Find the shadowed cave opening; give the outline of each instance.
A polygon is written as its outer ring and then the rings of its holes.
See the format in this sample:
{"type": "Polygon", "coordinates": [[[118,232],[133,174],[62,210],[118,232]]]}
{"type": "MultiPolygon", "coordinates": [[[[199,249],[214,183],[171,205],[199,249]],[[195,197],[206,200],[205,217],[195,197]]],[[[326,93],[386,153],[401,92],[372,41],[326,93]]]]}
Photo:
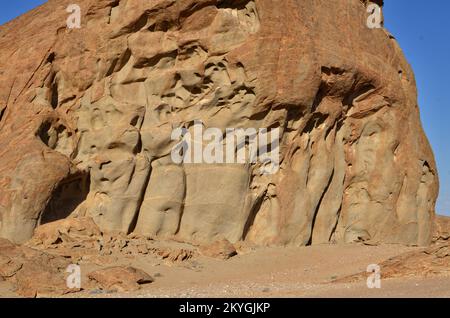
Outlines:
{"type": "Polygon", "coordinates": [[[217,4],[217,8],[221,9],[222,8],[230,8],[241,9],[239,10],[245,9],[246,5],[250,2],[253,2],[250,0],[222,0],[217,4]]]}
{"type": "Polygon", "coordinates": [[[59,103],[59,90],[57,81],[55,80],[51,87],[51,93],[50,102],[53,109],[55,109],[58,107],[59,103]]]}
{"type": "Polygon", "coordinates": [[[6,107],[0,110],[0,123],[6,110],[6,107]]]}
{"type": "Polygon", "coordinates": [[[75,175],[71,175],[62,181],[60,183],[57,188],[53,192],[51,198],[40,218],[40,225],[48,223],[67,218],[71,213],[75,211],[78,206],[85,201],[90,189],[90,174],[87,172],[81,172],[75,175]]]}

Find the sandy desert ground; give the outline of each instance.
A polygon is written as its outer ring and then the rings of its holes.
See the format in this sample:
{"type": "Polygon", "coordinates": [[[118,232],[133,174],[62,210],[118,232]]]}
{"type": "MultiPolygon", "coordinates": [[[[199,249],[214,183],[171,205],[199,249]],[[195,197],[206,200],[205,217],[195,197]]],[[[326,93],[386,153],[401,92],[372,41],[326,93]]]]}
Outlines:
{"type": "MultiPolygon", "coordinates": [[[[382,279],[380,289],[368,289],[366,279],[350,283],[338,283],[333,280],[366,270],[369,264],[378,264],[387,259],[406,252],[417,251],[422,249],[393,245],[371,246],[356,244],[337,246],[316,246],[292,248],[262,248],[255,250],[248,250],[228,260],[218,260],[201,256],[185,262],[176,263],[163,261],[151,255],[138,257],[132,256],[118,258],[116,265],[130,265],[145,271],[154,277],[155,282],[143,286],[139,291],[128,293],[98,290],[87,290],[63,297],[252,297],[419,297],[450,297],[450,277],[415,277],[391,279],[382,279]]],[[[0,296],[5,297],[16,297],[11,283],[0,281],[0,296]]],[[[98,268],[91,264],[82,266],[83,282],[86,281],[86,273],[98,268]]]]}
{"type": "Polygon", "coordinates": [[[428,247],[410,247],[403,245],[366,243],[316,245],[301,247],[257,247],[249,243],[240,242],[233,244],[226,240],[220,240],[208,245],[194,245],[178,240],[160,240],[146,236],[102,233],[90,218],[73,218],[50,223],[38,228],[32,240],[21,246],[0,239],[0,297],[73,297],[77,298],[120,297],[185,297],[189,298],[202,297],[238,298],[299,297],[450,297],[450,217],[437,217],[435,225],[432,244],[428,247]],[[369,288],[367,281],[375,275],[366,270],[376,264],[381,278],[381,288],[369,288]],[[74,289],[67,284],[68,279],[74,276],[66,271],[73,264],[79,271],[80,285],[74,289]]]}

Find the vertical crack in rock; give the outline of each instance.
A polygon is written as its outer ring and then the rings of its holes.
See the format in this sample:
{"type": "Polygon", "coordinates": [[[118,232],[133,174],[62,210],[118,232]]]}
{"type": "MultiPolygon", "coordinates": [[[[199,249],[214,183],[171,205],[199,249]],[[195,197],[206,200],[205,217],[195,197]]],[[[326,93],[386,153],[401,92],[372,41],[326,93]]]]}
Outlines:
{"type": "MultiPolygon", "coordinates": [[[[313,235],[315,228],[316,219],[322,204],[322,202],[329,189],[331,184],[333,180],[334,174],[334,169],[333,171],[327,185],[326,186],[324,191],[323,192],[321,197],[320,198],[315,211],[313,217],[311,224],[311,233],[310,238],[307,244],[308,245],[312,245],[313,241],[313,235]]],[[[331,237],[332,233],[330,236],[331,237]]]]}
{"type": "Polygon", "coordinates": [[[6,106],[0,110],[0,124],[6,111],[6,106]]]}
{"type": "Polygon", "coordinates": [[[51,105],[53,109],[56,109],[58,107],[59,103],[58,88],[58,84],[56,80],[55,79],[52,85],[50,91],[51,89],[51,105]]]}
{"type": "Polygon", "coordinates": [[[244,240],[246,239],[249,232],[254,223],[258,213],[260,211],[265,199],[266,199],[267,190],[266,190],[258,197],[254,203],[254,205],[250,211],[249,216],[244,227],[242,238],[244,240]]]}

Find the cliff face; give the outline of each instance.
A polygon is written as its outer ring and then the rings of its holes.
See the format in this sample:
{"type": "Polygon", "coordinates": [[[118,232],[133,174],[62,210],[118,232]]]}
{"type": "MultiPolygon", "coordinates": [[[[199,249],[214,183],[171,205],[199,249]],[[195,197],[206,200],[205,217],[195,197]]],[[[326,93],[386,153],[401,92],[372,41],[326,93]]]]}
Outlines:
{"type": "Polygon", "coordinates": [[[146,0],[77,0],[81,13],[81,29],[68,29],[66,7],[74,1],[51,0],[44,5],[0,28],[0,236],[18,242],[28,241],[37,225],[71,216],[89,216],[105,231],[133,232],[163,238],[203,243],[225,238],[233,242],[244,240],[260,245],[310,244],[359,241],[390,242],[425,245],[430,242],[438,180],[433,154],[421,126],[414,76],[397,43],[384,29],[368,29],[365,1],[293,0],[146,0]],[[280,132],[280,166],[277,173],[261,175],[259,164],[175,164],[171,157],[173,129],[181,126],[191,129],[195,120],[201,120],[205,128],[278,128],[280,132]]]}

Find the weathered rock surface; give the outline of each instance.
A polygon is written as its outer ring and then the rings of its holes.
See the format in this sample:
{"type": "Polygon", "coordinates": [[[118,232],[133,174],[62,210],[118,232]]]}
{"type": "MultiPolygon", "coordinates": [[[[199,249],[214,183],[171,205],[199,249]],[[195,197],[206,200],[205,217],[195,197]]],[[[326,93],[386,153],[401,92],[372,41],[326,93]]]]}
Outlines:
{"type": "Polygon", "coordinates": [[[110,267],[98,270],[91,273],[88,276],[90,280],[99,285],[100,288],[104,290],[113,290],[121,292],[134,291],[138,290],[142,284],[148,284],[154,282],[153,278],[142,270],[131,267],[126,267],[117,266],[113,267],[110,267]]]}
{"type": "Polygon", "coordinates": [[[199,248],[199,252],[203,255],[209,257],[221,259],[225,260],[230,258],[236,255],[237,253],[236,249],[235,248],[228,240],[224,239],[215,242],[211,244],[206,245],[199,248]]]}
{"type": "MultiPolygon", "coordinates": [[[[26,243],[36,246],[42,245],[43,248],[50,248],[56,245],[61,244],[69,245],[82,243],[86,245],[87,241],[96,241],[102,234],[98,227],[91,218],[69,218],[49,223],[42,225],[37,228],[31,241],[26,243]]],[[[90,247],[95,247],[93,243],[90,247]]]]}
{"type": "MultiPolygon", "coordinates": [[[[449,242],[450,234],[450,217],[436,216],[434,226],[433,241],[433,245],[419,251],[414,251],[398,255],[387,260],[379,264],[382,279],[397,278],[407,278],[450,277],[450,246],[449,242]]],[[[335,282],[348,283],[362,280],[367,278],[369,274],[364,272],[340,278],[335,280],[335,282]]]]}
{"type": "MultiPolygon", "coordinates": [[[[446,277],[450,276],[450,244],[434,246],[419,252],[410,252],[394,257],[383,262],[379,265],[381,277],[383,279],[412,277],[416,278],[439,277],[446,277]]],[[[366,279],[369,274],[365,272],[353,275],[335,280],[335,282],[345,283],[358,281],[366,279]]]]}
{"type": "MultiPolygon", "coordinates": [[[[61,296],[66,294],[79,292],[82,288],[69,288],[67,284],[68,272],[68,267],[74,259],[70,260],[69,254],[62,256],[52,253],[23,246],[16,245],[5,239],[0,239],[0,281],[7,281],[12,283],[17,294],[26,297],[38,297],[61,296]]],[[[90,289],[94,290],[99,288],[103,290],[130,291],[138,290],[142,284],[147,284],[154,281],[152,277],[143,271],[129,266],[112,266],[108,267],[102,268],[88,274],[89,281],[82,285],[83,289],[90,289]]],[[[78,254],[76,249],[70,249],[71,256],[78,254]]],[[[97,254],[88,252],[87,255],[92,257],[97,254]]],[[[105,267],[108,263],[98,264],[105,267]]]]}
{"type": "Polygon", "coordinates": [[[82,217],[80,218],[69,218],[53,222],[37,227],[34,235],[31,240],[24,244],[28,247],[47,252],[70,259],[75,263],[81,262],[92,263],[102,266],[111,264],[118,259],[116,256],[124,255],[137,256],[150,254],[170,263],[186,261],[197,255],[197,248],[191,245],[172,241],[162,241],[134,234],[126,235],[119,233],[114,234],[102,233],[95,224],[91,218],[82,217]]]}
{"type": "Polygon", "coordinates": [[[433,238],[433,242],[438,244],[441,243],[450,242],[450,217],[440,216],[436,216],[434,226],[433,238]]]}
{"type": "Polygon", "coordinates": [[[71,289],[66,286],[66,270],[69,264],[68,260],[62,257],[53,255],[26,247],[16,245],[4,239],[0,239],[0,280],[6,280],[13,283],[18,294],[25,297],[48,296],[58,296],[69,293],[79,291],[78,289],[71,289]]]}
{"type": "Polygon", "coordinates": [[[292,0],[148,0],[78,0],[82,12],[80,29],[68,29],[66,25],[68,0],[49,0],[46,4],[0,27],[0,236],[21,243],[31,238],[36,226],[71,216],[92,217],[102,232],[136,233],[161,238],[204,244],[227,238],[232,243],[244,240],[256,245],[314,244],[330,242],[370,241],[425,245],[431,243],[434,206],[438,190],[438,178],[432,151],[421,127],[414,76],[397,43],[385,30],[367,28],[366,1],[292,0]],[[207,164],[174,164],[170,158],[172,129],[181,126],[191,128],[193,120],[201,120],[206,128],[281,128],[280,170],[274,175],[260,175],[258,164],[213,165],[207,164]]]}

